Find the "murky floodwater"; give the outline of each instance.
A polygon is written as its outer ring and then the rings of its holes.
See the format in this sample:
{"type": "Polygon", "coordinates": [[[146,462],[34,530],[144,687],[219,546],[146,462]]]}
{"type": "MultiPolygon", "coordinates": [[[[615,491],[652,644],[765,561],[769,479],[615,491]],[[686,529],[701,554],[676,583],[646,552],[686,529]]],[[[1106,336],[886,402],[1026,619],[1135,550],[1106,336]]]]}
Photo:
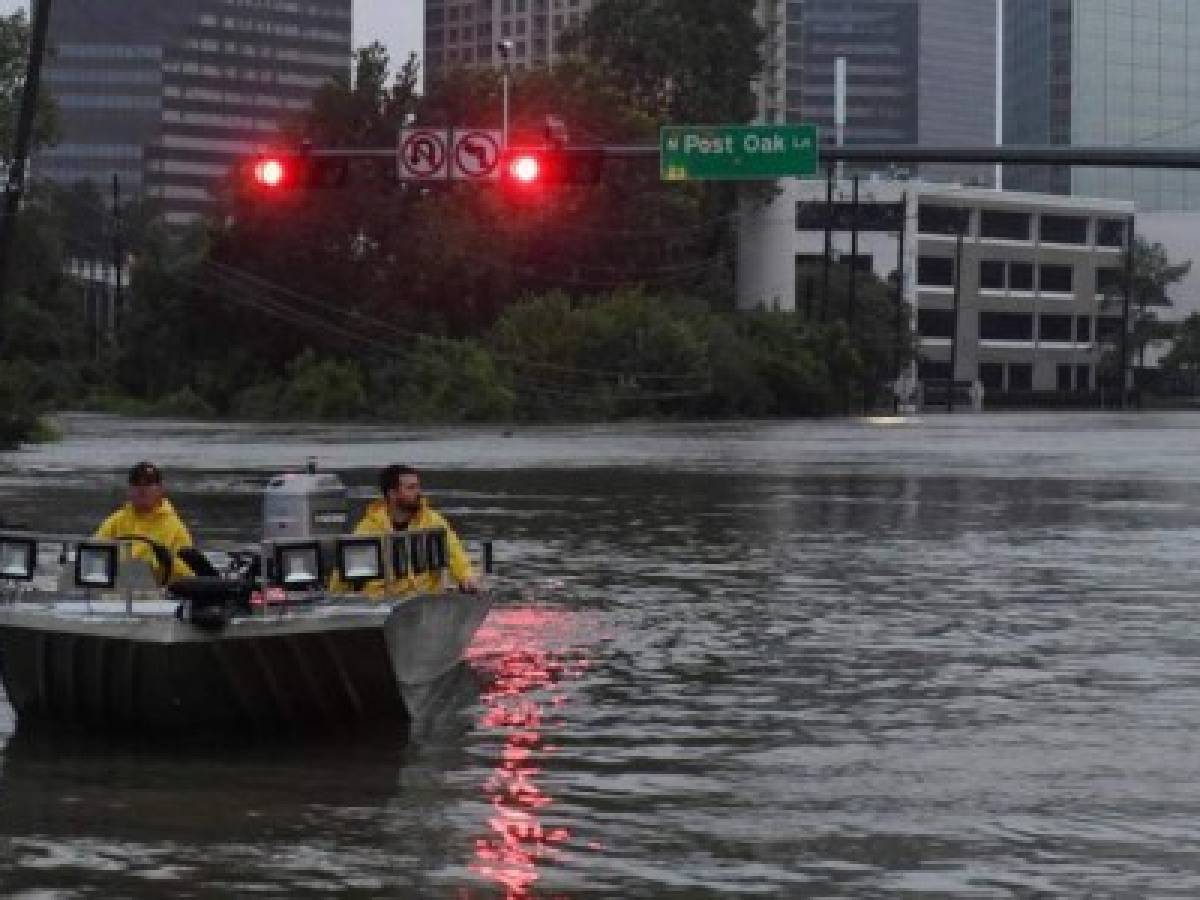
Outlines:
{"type": "Polygon", "coordinates": [[[500,557],[521,587],[494,611],[471,651],[469,677],[411,741],[137,751],[10,737],[0,759],[0,883],[7,895],[30,897],[274,896],[589,897],[1200,897],[1200,416],[1034,416],[935,418],[906,424],[840,423],[454,431],[169,425],[74,417],[64,442],[11,456],[0,476],[0,518],[50,530],[85,531],[120,494],[123,469],[137,457],[155,458],[167,468],[177,503],[202,539],[253,538],[264,475],[312,455],[364,488],[382,463],[408,460],[427,467],[426,483],[467,536],[497,536],[500,557]]]}

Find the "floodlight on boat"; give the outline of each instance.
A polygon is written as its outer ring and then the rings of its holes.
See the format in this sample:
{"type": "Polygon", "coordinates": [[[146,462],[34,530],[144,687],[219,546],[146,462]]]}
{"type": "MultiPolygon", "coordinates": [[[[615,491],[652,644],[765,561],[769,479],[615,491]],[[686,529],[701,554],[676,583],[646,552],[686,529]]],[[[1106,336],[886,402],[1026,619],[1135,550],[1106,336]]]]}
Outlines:
{"type": "Polygon", "coordinates": [[[411,571],[414,575],[423,575],[429,571],[430,567],[427,536],[428,532],[424,531],[412,531],[407,535],[409,546],[409,559],[411,571]]]}
{"type": "Polygon", "coordinates": [[[36,568],[37,550],[36,539],[15,535],[0,535],[0,579],[19,581],[31,581],[36,568]]]}
{"type": "Polygon", "coordinates": [[[320,544],[315,541],[277,543],[274,552],[275,571],[279,583],[286,589],[310,589],[318,587],[323,579],[323,563],[320,544]]]}
{"type": "Polygon", "coordinates": [[[77,547],[75,566],[75,581],[77,586],[87,588],[101,588],[110,589],[115,586],[118,568],[119,545],[115,543],[80,542],[77,547]]]}
{"type": "Polygon", "coordinates": [[[394,578],[399,579],[406,577],[410,570],[409,565],[410,552],[408,535],[398,533],[391,536],[391,552],[392,574],[394,578]]]}
{"type": "Polygon", "coordinates": [[[352,584],[359,584],[384,578],[384,559],[382,541],[375,537],[345,537],[338,539],[336,546],[338,565],[344,579],[352,584]]]}

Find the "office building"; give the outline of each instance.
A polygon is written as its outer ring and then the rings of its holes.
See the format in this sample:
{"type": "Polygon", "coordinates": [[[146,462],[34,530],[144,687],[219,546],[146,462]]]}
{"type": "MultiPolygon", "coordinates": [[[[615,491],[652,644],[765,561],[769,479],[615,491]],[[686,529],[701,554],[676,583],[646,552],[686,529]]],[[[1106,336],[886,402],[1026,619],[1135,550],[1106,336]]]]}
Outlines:
{"type": "MultiPolygon", "coordinates": [[[[847,62],[847,113],[845,140],[847,144],[864,143],[994,145],[996,133],[996,0],[791,0],[758,0],[759,19],[766,32],[763,77],[758,87],[761,121],[816,123],[827,137],[835,133],[835,60],[843,56],[847,62]]],[[[925,177],[991,184],[995,177],[990,167],[937,166],[922,170],[925,177]]]]}
{"type": "MultiPolygon", "coordinates": [[[[1093,145],[1189,146],[1200,142],[1200,4],[1154,0],[1007,0],[1005,14],[1005,142],[1093,145]]],[[[1200,210],[1200,172],[1090,168],[1060,169],[1006,173],[1006,186],[1048,189],[1088,196],[1133,200],[1142,211],[1200,210]]]]}
{"type": "Polygon", "coordinates": [[[351,60],[351,0],[150,0],[91,0],[85,3],[54,4],[43,84],[60,107],[60,143],[37,154],[33,174],[66,184],[90,178],[106,189],[116,174],[126,196],[140,194],[160,201],[170,221],[183,223],[209,211],[233,163],[277,141],[280,124],[308,109],[315,89],[336,76],[348,77],[351,60]]]}
{"type": "MultiPolygon", "coordinates": [[[[1038,392],[1090,392],[1098,390],[1097,370],[1104,347],[1119,340],[1126,233],[1134,208],[1129,202],[1009,192],[934,183],[863,180],[860,191],[858,266],[885,279],[902,270],[903,295],[919,338],[919,378],[980,380],[990,395],[1038,392]],[[963,228],[962,269],[956,273],[957,231],[963,228]],[[958,315],[954,315],[955,286],[958,290],[958,315]],[[954,340],[954,371],[949,370],[954,340]]],[[[740,308],[790,311],[809,318],[817,312],[805,306],[813,284],[819,289],[823,275],[825,183],[789,179],[780,183],[781,194],[767,204],[746,204],[739,233],[738,292],[740,308]]],[[[833,234],[834,259],[850,263],[851,235],[842,228],[833,234]]],[[[852,188],[841,181],[835,197],[845,215],[852,188]]]]}
{"type": "Polygon", "coordinates": [[[580,27],[592,0],[425,0],[425,19],[424,68],[427,79],[435,80],[444,71],[458,67],[492,66],[505,62],[496,45],[502,41],[512,41],[512,49],[507,62],[517,69],[552,65],[561,55],[559,41],[565,31],[580,27]]]}

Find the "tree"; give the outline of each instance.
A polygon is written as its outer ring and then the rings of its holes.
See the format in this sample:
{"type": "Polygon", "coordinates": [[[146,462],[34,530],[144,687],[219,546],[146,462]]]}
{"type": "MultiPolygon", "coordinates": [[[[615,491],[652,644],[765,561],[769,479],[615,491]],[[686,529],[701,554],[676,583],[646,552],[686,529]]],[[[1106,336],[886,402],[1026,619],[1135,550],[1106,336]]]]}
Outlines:
{"type": "MultiPolygon", "coordinates": [[[[18,11],[7,16],[0,16],[0,157],[7,160],[12,151],[25,77],[31,34],[30,24],[24,11],[18,11]]],[[[37,114],[34,123],[33,148],[52,143],[57,132],[57,116],[55,103],[43,91],[39,97],[37,114]]]]}
{"type": "MultiPolygon", "coordinates": [[[[1166,249],[1161,243],[1151,243],[1139,235],[1134,241],[1132,302],[1136,305],[1130,312],[1130,335],[1125,345],[1126,365],[1136,357],[1139,367],[1144,368],[1145,350],[1147,343],[1162,336],[1162,326],[1158,319],[1158,310],[1172,306],[1169,289],[1188,275],[1193,262],[1173,263],[1169,260],[1166,249]]],[[[1102,308],[1111,312],[1118,309],[1124,310],[1125,273],[1121,270],[1119,284],[1110,284],[1104,294],[1102,308]]],[[[1100,364],[1101,378],[1107,382],[1119,382],[1121,363],[1119,349],[1115,348],[1106,353],[1100,364]]]]}
{"type": "Polygon", "coordinates": [[[598,0],[571,43],[602,68],[606,76],[638,107],[660,123],[705,124],[729,124],[749,121],[757,113],[752,83],[762,72],[760,48],[765,34],[756,21],[754,0],[598,0]]]}
{"type": "Polygon", "coordinates": [[[1164,368],[1186,380],[1189,393],[1195,395],[1200,384],[1200,313],[1193,313],[1180,324],[1171,349],[1163,361],[1164,368]]]}

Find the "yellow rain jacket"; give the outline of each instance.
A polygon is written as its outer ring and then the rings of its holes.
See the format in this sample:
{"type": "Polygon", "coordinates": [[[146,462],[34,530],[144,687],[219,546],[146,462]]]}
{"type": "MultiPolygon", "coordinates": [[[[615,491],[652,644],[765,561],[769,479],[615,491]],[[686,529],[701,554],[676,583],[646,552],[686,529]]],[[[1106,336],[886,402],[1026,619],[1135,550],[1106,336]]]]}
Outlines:
{"type": "MultiPolygon", "coordinates": [[[[441,529],[445,531],[449,571],[452,578],[460,584],[474,575],[470,560],[456,533],[443,516],[431,508],[423,497],[420,508],[407,525],[407,530],[441,529]]],[[[399,579],[391,578],[369,582],[364,587],[365,593],[372,597],[399,596],[422,593],[437,593],[442,589],[441,573],[435,571],[416,576],[411,572],[399,579]]],[[[354,533],[361,535],[387,535],[395,531],[386,503],[383,499],[377,499],[369,504],[354,533]]],[[[348,586],[335,571],[330,587],[335,592],[349,590],[348,586]]]]}
{"type": "MultiPolygon", "coordinates": [[[[94,534],[95,538],[112,540],[131,535],[141,536],[161,544],[175,554],[182,548],[194,546],[190,533],[168,499],[163,498],[156,508],[145,514],[139,514],[129,502],[106,518],[94,534]]],[[[163,582],[163,574],[150,546],[140,541],[130,543],[130,555],[133,559],[144,560],[150,564],[159,583],[163,582]]],[[[174,555],[170,580],[194,575],[193,571],[178,557],[174,555]]]]}

